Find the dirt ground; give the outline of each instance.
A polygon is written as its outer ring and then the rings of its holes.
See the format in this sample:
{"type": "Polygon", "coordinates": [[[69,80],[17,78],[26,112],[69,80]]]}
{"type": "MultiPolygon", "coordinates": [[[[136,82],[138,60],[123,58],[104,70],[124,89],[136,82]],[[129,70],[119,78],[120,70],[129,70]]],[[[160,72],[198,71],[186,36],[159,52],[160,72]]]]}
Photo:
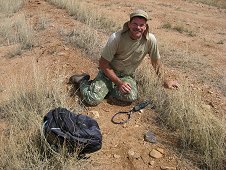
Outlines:
{"type": "MultiPolygon", "coordinates": [[[[123,1],[119,0],[111,0],[107,1],[103,0],[84,1],[95,8],[99,8],[110,18],[118,22],[122,23],[128,20],[128,14],[133,10],[137,8],[142,8],[148,12],[152,19],[148,21],[152,32],[156,35],[158,41],[163,63],[173,71],[179,72],[188,76],[193,86],[201,91],[206,104],[210,105],[213,110],[221,115],[226,112],[226,20],[226,10],[198,3],[181,0],[173,0],[169,1],[161,0],[157,1],[151,0],[142,0],[138,1],[134,0],[123,1]],[[174,29],[163,28],[163,25],[169,23],[173,27],[180,26],[182,29],[182,34],[174,29]],[[182,56],[189,56],[185,59],[178,58],[182,56]]],[[[109,102],[106,100],[96,107],[86,107],[85,114],[96,111],[100,114],[97,120],[100,126],[103,136],[103,146],[101,150],[90,155],[90,159],[89,169],[151,169],[155,170],[162,169],[197,169],[192,163],[192,158],[181,153],[177,145],[177,139],[175,134],[166,130],[158,125],[155,120],[156,114],[149,108],[144,110],[144,112],[134,114],[132,119],[125,125],[118,125],[112,124],[110,120],[114,113],[121,111],[126,111],[132,108],[134,104],[129,106],[120,106],[115,103],[109,102]],[[144,141],[144,133],[150,130],[156,135],[157,143],[154,144],[144,141]],[[160,148],[164,151],[160,159],[153,158],[149,155],[152,150],[160,148]]],[[[23,74],[32,70],[34,61],[40,67],[57,75],[61,71],[67,75],[65,78],[65,87],[67,81],[70,76],[76,73],[87,72],[94,78],[98,70],[96,62],[92,61],[89,57],[85,56],[80,50],[65,42],[64,38],[60,34],[60,30],[64,29],[68,30],[79,29],[79,22],[77,21],[64,10],[56,7],[43,0],[30,0],[25,5],[20,12],[25,12],[27,19],[36,27],[41,13],[49,17],[49,23],[46,29],[35,31],[35,46],[30,50],[23,51],[21,55],[11,58],[7,57],[8,52],[13,46],[0,45],[0,83],[1,81],[0,91],[1,101],[7,97],[7,85],[14,76],[23,74]]]]}

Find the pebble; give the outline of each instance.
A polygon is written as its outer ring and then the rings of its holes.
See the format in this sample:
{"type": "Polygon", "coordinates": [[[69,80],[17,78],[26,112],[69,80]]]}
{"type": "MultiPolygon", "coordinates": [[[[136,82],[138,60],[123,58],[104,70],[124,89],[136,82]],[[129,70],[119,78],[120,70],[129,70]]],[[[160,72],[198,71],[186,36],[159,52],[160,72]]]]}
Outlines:
{"type": "Polygon", "coordinates": [[[59,56],[66,56],[66,53],[62,52],[58,53],[59,56]]]}
{"type": "Polygon", "coordinates": [[[63,48],[67,51],[70,49],[67,47],[63,48]]]}
{"type": "Polygon", "coordinates": [[[174,167],[162,166],[161,167],[160,166],[161,170],[176,170],[176,168],[174,167]]]}
{"type": "Polygon", "coordinates": [[[133,157],[135,154],[135,152],[134,151],[130,149],[128,152],[128,155],[133,157]]]}
{"type": "Polygon", "coordinates": [[[207,110],[211,110],[211,106],[209,105],[204,104],[203,103],[202,108],[207,110]]]}
{"type": "Polygon", "coordinates": [[[99,112],[97,111],[90,111],[89,114],[92,118],[96,119],[100,117],[99,112]]]}
{"type": "Polygon", "coordinates": [[[138,113],[143,113],[145,111],[142,109],[138,111],[140,112],[138,113]]]}
{"type": "Polygon", "coordinates": [[[135,152],[134,150],[130,149],[128,152],[128,154],[129,158],[133,158],[138,159],[140,158],[140,154],[135,152]]]}
{"type": "Polygon", "coordinates": [[[158,159],[163,157],[163,155],[158,151],[154,149],[148,154],[152,157],[158,159]]]}
{"type": "Polygon", "coordinates": [[[157,141],[155,136],[151,131],[147,131],[149,132],[145,133],[144,138],[145,141],[152,143],[157,143],[157,141]]]}

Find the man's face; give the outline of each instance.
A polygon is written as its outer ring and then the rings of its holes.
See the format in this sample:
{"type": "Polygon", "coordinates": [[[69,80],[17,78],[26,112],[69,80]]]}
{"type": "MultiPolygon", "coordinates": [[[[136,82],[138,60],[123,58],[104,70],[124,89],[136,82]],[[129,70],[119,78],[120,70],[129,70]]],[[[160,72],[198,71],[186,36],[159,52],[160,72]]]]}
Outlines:
{"type": "Polygon", "coordinates": [[[145,18],[135,17],[128,23],[130,24],[128,24],[130,31],[130,37],[133,39],[139,39],[144,33],[146,29],[146,22],[145,18]]]}

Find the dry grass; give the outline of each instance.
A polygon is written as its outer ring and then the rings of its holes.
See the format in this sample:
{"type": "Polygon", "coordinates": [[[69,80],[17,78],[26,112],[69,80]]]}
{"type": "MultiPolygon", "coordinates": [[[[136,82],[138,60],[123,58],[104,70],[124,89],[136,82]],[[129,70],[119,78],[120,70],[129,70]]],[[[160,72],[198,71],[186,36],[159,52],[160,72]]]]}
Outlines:
{"type": "Polygon", "coordinates": [[[52,21],[48,18],[51,18],[47,15],[43,13],[42,12],[39,16],[38,21],[36,27],[37,30],[43,30],[47,28],[51,22],[52,21]]]}
{"type": "Polygon", "coordinates": [[[8,53],[7,57],[10,58],[12,58],[18,55],[21,55],[22,53],[22,49],[21,45],[17,45],[13,47],[12,48],[8,53]]]}
{"type": "Polygon", "coordinates": [[[220,69],[216,67],[205,57],[199,55],[201,54],[194,53],[190,53],[189,50],[189,44],[185,44],[187,49],[183,50],[176,48],[169,47],[168,43],[160,42],[160,50],[163,57],[162,58],[162,62],[168,67],[172,69],[175,69],[182,73],[184,73],[190,77],[192,78],[196,77],[196,82],[208,84],[219,89],[225,96],[226,94],[226,88],[223,84],[222,81],[224,76],[223,71],[219,72],[218,69],[220,69]]]}
{"type": "Polygon", "coordinates": [[[67,42],[72,44],[80,48],[88,55],[93,59],[96,60],[99,58],[99,53],[104,44],[103,45],[103,40],[102,42],[99,34],[98,36],[98,32],[94,29],[87,25],[82,25],[84,26],[76,26],[80,28],[81,29],[75,29],[72,31],[68,33],[67,33],[63,30],[62,29],[61,34],[65,37],[67,42]]]}
{"type": "Polygon", "coordinates": [[[182,25],[174,25],[176,26],[171,25],[168,21],[168,23],[166,23],[162,25],[162,28],[167,29],[175,30],[179,32],[180,33],[184,33],[188,35],[193,37],[197,35],[194,33],[195,32],[186,28],[182,25]]]}
{"type": "Polygon", "coordinates": [[[67,10],[69,14],[75,17],[75,19],[92,27],[100,30],[106,32],[110,32],[114,31],[118,29],[118,26],[115,21],[111,20],[110,18],[106,18],[103,13],[99,9],[95,9],[91,8],[88,4],[78,0],[49,0],[47,1],[59,7],[67,10]]]}
{"type": "Polygon", "coordinates": [[[226,9],[226,1],[224,0],[190,0],[192,1],[201,2],[201,3],[213,6],[217,6],[215,7],[226,9]]]}
{"type": "Polygon", "coordinates": [[[49,110],[58,107],[65,107],[73,111],[72,107],[77,109],[75,110],[79,113],[82,108],[77,105],[75,106],[68,106],[68,97],[63,84],[65,78],[62,73],[58,75],[54,82],[51,81],[49,77],[47,77],[48,73],[44,71],[42,73],[35,65],[33,71],[24,70],[23,78],[19,78],[15,74],[11,81],[9,89],[11,93],[7,96],[11,96],[7,101],[0,103],[0,115],[6,123],[7,127],[2,134],[0,144],[0,166],[4,169],[72,169],[81,167],[86,165],[85,161],[82,163],[76,159],[76,154],[69,156],[64,153],[56,154],[46,146],[44,141],[40,134],[40,130],[43,117],[49,110]]]}
{"type": "Polygon", "coordinates": [[[18,11],[23,5],[24,4],[24,0],[15,0],[17,1],[13,0],[0,0],[0,13],[14,13],[18,11]]]}
{"type": "Polygon", "coordinates": [[[32,48],[34,42],[33,35],[33,29],[31,25],[27,22],[24,14],[21,14],[14,17],[7,17],[3,19],[2,20],[0,24],[0,34],[4,39],[5,43],[6,42],[8,43],[5,45],[9,45],[18,43],[20,44],[22,49],[32,48]]]}
{"type": "Polygon", "coordinates": [[[183,82],[183,86],[177,90],[173,91],[168,91],[164,89],[155,76],[149,76],[152,75],[156,75],[150,71],[150,66],[144,64],[141,68],[137,70],[136,74],[136,78],[139,84],[143,84],[142,85],[140,90],[142,98],[148,98],[154,102],[156,106],[156,110],[159,114],[159,118],[164,125],[172,129],[176,130],[180,132],[181,143],[181,147],[185,149],[192,149],[197,152],[197,156],[199,156],[199,159],[196,159],[196,163],[200,165],[201,168],[214,169],[225,169],[225,158],[226,146],[225,142],[226,132],[225,119],[220,120],[214,116],[212,111],[206,107],[206,106],[202,101],[198,92],[192,89],[188,85],[190,84],[186,80],[182,78],[180,82],[183,82]]]}

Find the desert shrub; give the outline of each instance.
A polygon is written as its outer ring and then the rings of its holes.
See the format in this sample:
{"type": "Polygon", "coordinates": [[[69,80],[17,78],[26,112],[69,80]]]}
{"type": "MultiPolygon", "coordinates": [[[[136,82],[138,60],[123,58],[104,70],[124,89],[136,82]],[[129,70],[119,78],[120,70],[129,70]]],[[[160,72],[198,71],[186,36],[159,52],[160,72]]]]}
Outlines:
{"type": "Polygon", "coordinates": [[[81,1],[75,0],[48,0],[48,2],[58,6],[58,7],[66,9],[71,16],[73,16],[79,21],[89,25],[94,28],[96,28],[100,30],[108,33],[116,30],[118,27],[117,23],[109,18],[106,18],[102,12],[98,9],[94,9],[90,7],[86,4],[81,1]]]}
{"type": "Polygon", "coordinates": [[[97,31],[91,28],[87,25],[85,26],[80,26],[80,29],[75,29],[65,36],[66,37],[66,41],[82,49],[87,55],[91,56],[92,59],[96,60],[99,58],[99,54],[100,50],[103,45],[103,43],[100,38],[97,31]]]}
{"type": "Polygon", "coordinates": [[[49,25],[51,21],[49,18],[49,16],[43,13],[42,12],[39,16],[38,23],[37,21],[36,29],[41,30],[42,30],[46,29],[49,25]]]}
{"type": "MultiPolygon", "coordinates": [[[[80,112],[82,108],[78,105],[69,106],[67,99],[67,92],[65,92],[62,84],[64,76],[58,75],[54,82],[49,81],[48,73],[35,70],[29,72],[30,75],[23,78],[19,78],[15,74],[9,87],[10,91],[8,99],[0,103],[0,115],[6,124],[7,125],[2,134],[0,142],[0,166],[4,169],[71,169],[78,168],[85,165],[85,163],[79,164],[83,161],[78,161],[76,157],[76,153],[72,155],[67,155],[66,152],[58,153],[53,152],[50,148],[46,147],[47,146],[41,135],[41,129],[43,116],[50,110],[59,106],[67,108],[74,111],[80,112]]],[[[26,75],[29,73],[27,72],[22,75],[26,75]]]]}
{"type": "Polygon", "coordinates": [[[13,0],[0,0],[0,13],[13,13],[18,11],[23,5],[24,4],[24,0],[15,0],[17,1],[13,0]]]}
{"type": "Polygon", "coordinates": [[[33,29],[31,25],[27,22],[24,14],[22,14],[17,16],[9,18],[9,17],[4,18],[0,24],[0,35],[4,38],[5,42],[7,42],[8,45],[18,43],[20,43],[22,47],[22,49],[31,48],[33,45],[34,40],[33,37],[33,29]]]}
{"type": "Polygon", "coordinates": [[[201,2],[201,3],[213,6],[217,6],[215,7],[226,9],[226,1],[224,0],[193,0],[191,1],[201,2]]]}
{"type": "Polygon", "coordinates": [[[184,78],[180,81],[184,83],[178,90],[170,91],[163,88],[161,82],[156,77],[154,72],[151,72],[150,65],[144,64],[136,71],[136,77],[138,84],[143,84],[140,87],[140,91],[142,98],[147,98],[151,100],[155,103],[156,107],[156,112],[159,113],[159,118],[165,125],[171,129],[179,131],[179,133],[181,140],[181,146],[185,149],[191,148],[197,152],[201,159],[197,161],[197,164],[203,164],[201,165],[209,169],[225,169],[226,154],[226,146],[225,142],[226,136],[226,128],[224,119],[220,120],[213,113],[201,100],[201,94],[194,90],[189,87],[189,83],[184,78]]]}
{"type": "Polygon", "coordinates": [[[161,27],[161,28],[174,30],[179,32],[180,33],[186,33],[188,35],[194,37],[192,36],[196,36],[196,33],[195,35],[194,31],[188,29],[181,25],[174,25],[176,26],[171,25],[168,21],[167,23],[164,23],[161,27]]]}

